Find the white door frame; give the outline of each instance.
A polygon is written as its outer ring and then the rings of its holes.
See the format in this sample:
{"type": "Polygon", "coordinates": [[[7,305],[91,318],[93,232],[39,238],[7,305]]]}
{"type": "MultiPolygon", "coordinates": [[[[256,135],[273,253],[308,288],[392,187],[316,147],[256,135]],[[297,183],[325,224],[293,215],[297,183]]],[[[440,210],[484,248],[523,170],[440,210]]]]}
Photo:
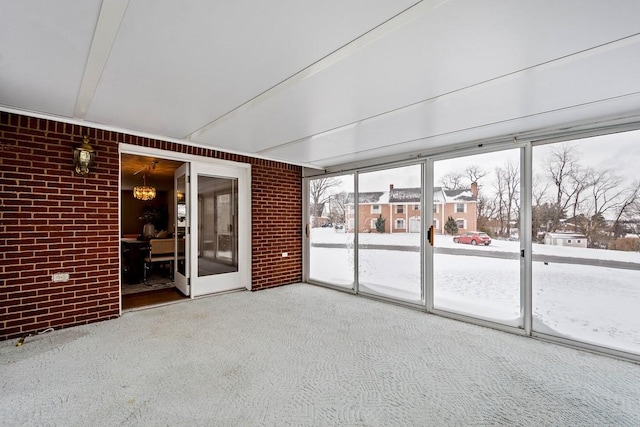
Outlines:
{"type": "Polygon", "coordinates": [[[190,217],[191,237],[190,241],[191,279],[191,297],[243,288],[250,290],[251,286],[250,264],[251,260],[251,225],[250,202],[250,170],[236,165],[223,165],[219,164],[214,167],[206,163],[197,161],[191,162],[190,177],[190,198],[187,208],[187,213],[190,217]],[[199,239],[197,234],[199,229],[198,207],[199,179],[207,176],[212,177],[237,179],[238,215],[238,252],[237,257],[239,271],[199,277],[198,272],[198,257],[199,253],[198,246],[199,239]]]}
{"type": "Polygon", "coordinates": [[[184,177],[184,191],[185,189],[184,200],[185,206],[189,206],[187,202],[190,196],[190,187],[189,183],[190,177],[190,170],[191,163],[185,162],[183,165],[174,171],[174,190],[176,194],[173,201],[174,219],[176,223],[174,227],[175,243],[175,261],[173,265],[174,272],[173,273],[175,286],[186,296],[191,296],[191,276],[190,247],[189,243],[191,239],[190,232],[190,218],[188,214],[184,219],[184,241],[182,247],[182,251],[184,258],[184,275],[180,271],[180,245],[178,231],[179,224],[178,205],[178,177],[184,177]]]}
{"type": "MultiPolygon", "coordinates": [[[[251,234],[251,165],[247,163],[242,163],[219,159],[188,154],[171,151],[133,145],[124,143],[120,143],[118,147],[119,154],[130,154],[144,156],[149,156],[178,161],[191,163],[200,165],[200,170],[209,170],[215,176],[215,167],[226,168],[234,168],[245,173],[245,188],[243,200],[239,200],[243,207],[242,214],[239,219],[239,228],[245,229],[243,233],[239,234],[239,245],[242,244],[246,250],[239,254],[238,264],[245,266],[245,268],[242,279],[244,283],[243,287],[250,291],[252,286],[251,257],[251,234]]],[[[119,180],[118,205],[118,212],[119,218],[122,214],[121,203],[121,180],[119,180]]],[[[192,240],[196,240],[195,232],[198,230],[192,230],[192,240]]],[[[193,290],[191,290],[191,299],[195,296],[193,290]]],[[[122,313],[122,306],[120,306],[120,313],[122,313]]],[[[121,168],[119,174],[123,174],[121,168]]],[[[120,284],[123,278],[120,277],[120,284]]]]}

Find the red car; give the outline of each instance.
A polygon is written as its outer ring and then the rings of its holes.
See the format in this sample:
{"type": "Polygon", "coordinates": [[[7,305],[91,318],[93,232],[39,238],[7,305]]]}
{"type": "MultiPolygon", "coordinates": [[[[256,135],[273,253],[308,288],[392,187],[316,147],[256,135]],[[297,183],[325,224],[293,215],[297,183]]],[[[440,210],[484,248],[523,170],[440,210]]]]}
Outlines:
{"type": "Polygon", "coordinates": [[[490,236],[483,232],[467,232],[460,235],[452,237],[455,243],[462,243],[474,245],[482,244],[486,246],[490,245],[491,241],[490,236]]]}

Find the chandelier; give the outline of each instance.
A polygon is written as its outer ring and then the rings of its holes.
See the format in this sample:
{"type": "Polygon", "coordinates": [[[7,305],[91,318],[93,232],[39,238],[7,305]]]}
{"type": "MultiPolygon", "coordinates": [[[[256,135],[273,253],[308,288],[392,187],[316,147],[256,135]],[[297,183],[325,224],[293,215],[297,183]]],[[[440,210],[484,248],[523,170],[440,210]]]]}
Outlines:
{"type": "Polygon", "coordinates": [[[133,191],[133,197],[137,199],[145,201],[154,199],[156,196],[156,188],[146,185],[146,174],[143,174],[143,186],[134,186],[133,191]]]}

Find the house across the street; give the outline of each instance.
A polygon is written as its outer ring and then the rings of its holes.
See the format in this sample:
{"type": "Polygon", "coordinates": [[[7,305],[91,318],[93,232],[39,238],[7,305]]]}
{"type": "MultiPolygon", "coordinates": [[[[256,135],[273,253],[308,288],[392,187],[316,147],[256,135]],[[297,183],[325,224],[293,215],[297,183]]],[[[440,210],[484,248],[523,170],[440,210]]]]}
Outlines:
{"type": "Polygon", "coordinates": [[[587,238],[584,234],[572,233],[545,233],[544,243],[547,245],[564,246],[576,247],[580,247],[587,248],[587,238]]]}
{"type": "MultiPolygon", "coordinates": [[[[384,220],[384,233],[419,233],[421,228],[421,215],[420,211],[421,199],[421,188],[396,188],[391,184],[388,191],[366,192],[360,192],[358,203],[359,220],[358,232],[377,232],[376,223],[381,216],[384,220]]],[[[453,217],[458,226],[458,232],[464,232],[476,229],[477,184],[473,182],[470,188],[449,190],[439,187],[434,187],[434,199],[433,224],[437,234],[445,234],[445,223],[449,217],[453,217]]],[[[348,232],[355,229],[354,196],[351,192],[346,198],[346,219],[348,232]]]]}

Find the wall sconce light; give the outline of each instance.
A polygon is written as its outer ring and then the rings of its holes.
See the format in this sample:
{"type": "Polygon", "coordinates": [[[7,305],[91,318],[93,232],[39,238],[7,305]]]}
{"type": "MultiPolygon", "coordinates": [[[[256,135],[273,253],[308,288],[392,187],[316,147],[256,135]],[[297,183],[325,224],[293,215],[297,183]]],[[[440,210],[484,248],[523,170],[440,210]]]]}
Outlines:
{"type": "Polygon", "coordinates": [[[80,145],[74,148],[74,165],[76,173],[83,176],[87,176],[91,167],[96,156],[96,153],[89,143],[89,137],[85,135],[83,138],[83,143],[80,145]]]}

